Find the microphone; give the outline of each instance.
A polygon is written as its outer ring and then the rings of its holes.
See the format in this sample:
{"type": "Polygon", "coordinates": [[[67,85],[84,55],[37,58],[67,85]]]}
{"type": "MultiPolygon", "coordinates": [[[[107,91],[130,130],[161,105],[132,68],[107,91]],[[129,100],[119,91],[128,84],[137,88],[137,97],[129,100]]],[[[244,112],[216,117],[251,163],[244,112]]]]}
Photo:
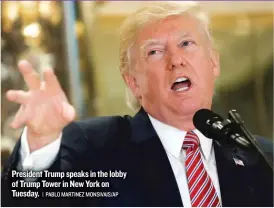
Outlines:
{"type": "Polygon", "coordinates": [[[231,148],[233,152],[232,154],[240,156],[243,160],[247,155],[249,159],[244,160],[250,164],[253,164],[257,159],[256,155],[260,155],[262,159],[271,170],[273,173],[273,165],[272,163],[263,151],[257,141],[254,137],[244,125],[244,123],[239,114],[234,110],[229,111],[229,119],[224,119],[219,115],[215,113],[208,109],[201,109],[196,112],[193,118],[193,123],[196,128],[207,137],[212,139],[227,149],[231,148]],[[252,155],[254,156],[252,159],[252,155]]]}
{"type": "Polygon", "coordinates": [[[194,114],[193,120],[194,126],[206,136],[206,137],[211,138],[226,146],[230,146],[239,145],[240,147],[247,148],[250,146],[250,142],[242,135],[244,134],[241,130],[237,124],[228,119],[224,119],[219,115],[210,110],[206,109],[202,109],[198,111],[194,114]]]}

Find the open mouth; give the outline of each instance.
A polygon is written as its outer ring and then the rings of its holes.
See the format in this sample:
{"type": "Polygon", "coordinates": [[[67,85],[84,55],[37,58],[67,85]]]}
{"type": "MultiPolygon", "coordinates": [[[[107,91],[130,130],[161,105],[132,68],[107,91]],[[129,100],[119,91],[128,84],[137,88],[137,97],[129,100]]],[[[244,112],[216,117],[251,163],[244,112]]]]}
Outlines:
{"type": "Polygon", "coordinates": [[[171,88],[174,91],[180,91],[178,92],[187,91],[191,86],[191,82],[189,78],[185,77],[180,77],[176,79],[171,88]]]}

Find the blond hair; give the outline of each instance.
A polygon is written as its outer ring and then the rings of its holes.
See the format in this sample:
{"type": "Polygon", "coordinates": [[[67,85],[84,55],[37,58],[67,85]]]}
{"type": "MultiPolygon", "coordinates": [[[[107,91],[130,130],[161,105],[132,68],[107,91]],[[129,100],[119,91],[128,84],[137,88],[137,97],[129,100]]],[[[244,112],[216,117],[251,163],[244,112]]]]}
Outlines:
{"type": "MultiPolygon", "coordinates": [[[[195,2],[183,2],[179,3],[169,2],[154,2],[138,10],[127,18],[122,25],[120,29],[120,48],[119,52],[120,64],[120,70],[121,74],[128,72],[133,68],[131,63],[132,59],[130,51],[134,43],[139,32],[142,28],[148,24],[164,19],[170,16],[188,14],[196,18],[203,27],[203,30],[208,39],[212,42],[212,40],[209,29],[209,19],[206,13],[202,11],[198,4],[195,2]]],[[[129,108],[135,111],[139,110],[141,106],[137,98],[133,94],[127,86],[126,93],[126,102],[129,108]]]]}

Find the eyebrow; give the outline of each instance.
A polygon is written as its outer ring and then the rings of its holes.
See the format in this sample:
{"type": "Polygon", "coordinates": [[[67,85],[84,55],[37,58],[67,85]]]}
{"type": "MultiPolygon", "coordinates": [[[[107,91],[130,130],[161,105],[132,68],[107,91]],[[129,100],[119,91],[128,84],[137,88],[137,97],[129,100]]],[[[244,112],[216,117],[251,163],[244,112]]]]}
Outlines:
{"type": "Polygon", "coordinates": [[[181,31],[177,33],[176,37],[177,39],[181,39],[187,37],[191,36],[190,35],[190,33],[189,32],[181,31]]]}
{"type": "Polygon", "coordinates": [[[149,39],[145,41],[144,44],[142,44],[141,48],[140,46],[141,51],[147,48],[152,45],[164,45],[165,41],[164,39],[149,39]]]}
{"type": "MultiPolygon", "coordinates": [[[[164,45],[165,41],[164,39],[149,39],[145,41],[144,44],[142,44],[141,48],[140,46],[141,51],[147,48],[152,45],[164,45]]],[[[184,31],[180,31],[176,36],[175,34],[176,38],[177,39],[181,39],[187,37],[191,36],[190,35],[189,33],[184,31]]]]}

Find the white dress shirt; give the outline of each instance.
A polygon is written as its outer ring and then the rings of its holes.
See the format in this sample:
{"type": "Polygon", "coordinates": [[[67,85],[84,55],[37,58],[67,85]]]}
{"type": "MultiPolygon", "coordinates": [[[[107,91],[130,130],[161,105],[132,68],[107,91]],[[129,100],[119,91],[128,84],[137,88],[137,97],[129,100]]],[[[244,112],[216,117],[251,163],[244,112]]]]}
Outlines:
{"type": "MultiPolygon", "coordinates": [[[[191,207],[191,203],[186,174],[184,163],[184,160],[186,152],[185,150],[182,150],[183,141],[187,132],[186,132],[165,124],[161,122],[149,115],[149,117],[154,128],[159,137],[166,152],[175,176],[180,193],[181,197],[184,207],[191,207]]],[[[202,133],[197,130],[194,130],[200,141],[200,150],[202,154],[202,160],[205,168],[211,179],[219,197],[221,204],[221,197],[218,177],[215,158],[214,149],[212,144],[212,140],[205,137],[202,133]]]]}
{"type": "MultiPolygon", "coordinates": [[[[187,132],[175,128],[171,126],[165,124],[152,117],[149,114],[149,117],[155,130],[159,137],[165,150],[171,165],[180,193],[181,197],[184,207],[191,207],[191,202],[188,187],[187,179],[184,165],[185,150],[182,150],[183,141],[185,136],[187,132]]],[[[21,137],[21,142],[20,155],[21,159],[17,167],[23,170],[33,170],[38,171],[47,169],[54,161],[60,149],[62,133],[58,139],[51,143],[31,153],[30,154],[29,147],[27,141],[27,128],[25,128],[21,137]]],[[[202,158],[205,168],[212,180],[218,195],[221,203],[221,198],[218,177],[216,166],[214,151],[212,144],[212,140],[207,138],[201,133],[197,130],[193,130],[199,138],[200,142],[200,149],[202,154],[202,158]]]]}
{"type": "Polygon", "coordinates": [[[27,140],[27,127],[25,127],[22,134],[21,139],[20,157],[20,161],[18,164],[17,168],[24,171],[27,170],[39,171],[44,170],[50,167],[54,161],[58,153],[60,148],[61,142],[62,132],[58,139],[47,145],[31,153],[30,154],[29,146],[27,140]]]}

